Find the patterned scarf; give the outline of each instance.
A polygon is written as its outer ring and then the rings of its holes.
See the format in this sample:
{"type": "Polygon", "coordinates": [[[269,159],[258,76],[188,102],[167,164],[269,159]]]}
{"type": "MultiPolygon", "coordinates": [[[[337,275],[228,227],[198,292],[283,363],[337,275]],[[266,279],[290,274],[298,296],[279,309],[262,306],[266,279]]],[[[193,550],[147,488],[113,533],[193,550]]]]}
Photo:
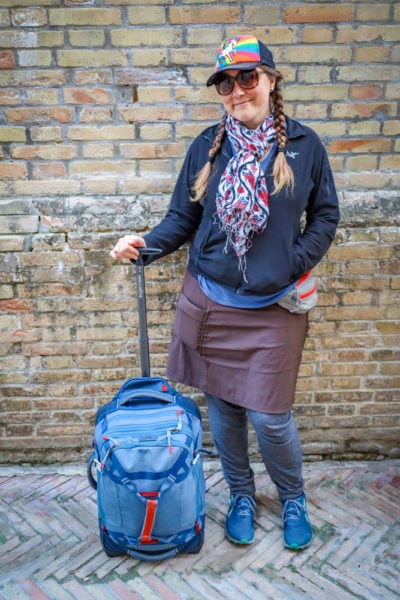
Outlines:
{"type": "Polygon", "coordinates": [[[239,260],[239,269],[243,272],[245,280],[246,262],[246,253],[252,245],[252,238],[255,233],[260,233],[265,229],[269,215],[267,183],[259,162],[276,138],[273,115],[269,115],[255,130],[248,129],[239,121],[228,115],[226,121],[225,128],[235,152],[234,156],[230,159],[221,178],[216,198],[217,212],[221,226],[221,230],[226,232],[227,240],[224,251],[227,252],[228,244],[232,246],[239,260]]]}

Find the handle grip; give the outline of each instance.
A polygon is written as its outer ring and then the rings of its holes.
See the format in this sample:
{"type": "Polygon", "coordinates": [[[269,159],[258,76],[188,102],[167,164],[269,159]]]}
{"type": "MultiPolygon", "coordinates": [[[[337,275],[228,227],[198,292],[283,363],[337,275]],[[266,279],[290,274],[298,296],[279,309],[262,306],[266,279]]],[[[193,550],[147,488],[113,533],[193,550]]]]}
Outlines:
{"type": "Polygon", "coordinates": [[[88,460],[87,467],[87,475],[88,481],[91,487],[95,490],[97,490],[97,481],[94,479],[92,469],[94,462],[95,458],[95,454],[93,453],[92,453],[88,460]]]}
{"type": "Polygon", "coordinates": [[[156,390],[149,390],[147,391],[138,391],[133,393],[125,398],[121,399],[118,403],[118,406],[122,406],[130,403],[140,399],[145,401],[153,399],[154,400],[159,400],[166,403],[174,403],[175,399],[173,395],[163,392],[159,392],[156,390]]]}
{"type": "Polygon", "coordinates": [[[152,247],[139,247],[138,250],[140,255],[154,255],[159,254],[163,251],[161,249],[152,247]]]}
{"type": "Polygon", "coordinates": [[[163,560],[174,557],[178,554],[178,550],[175,548],[162,552],[158,554],[148,554],[143,552],[139,552],[128,548],[127,552],[132,558],[136,558],[140,560],[145,560],[155,562],[163,560]]]}
{"type": "Polygon", "coordinates": [[[143,263],[143,256],[154,256],[158,254],[162,253],[162,250],[158,248],[150,247],[137,247],[136,249],[138,250],[139,254],[138,258],[136,260],[131,258],[131,262],[138,265],[142,265],[143,263]]]}

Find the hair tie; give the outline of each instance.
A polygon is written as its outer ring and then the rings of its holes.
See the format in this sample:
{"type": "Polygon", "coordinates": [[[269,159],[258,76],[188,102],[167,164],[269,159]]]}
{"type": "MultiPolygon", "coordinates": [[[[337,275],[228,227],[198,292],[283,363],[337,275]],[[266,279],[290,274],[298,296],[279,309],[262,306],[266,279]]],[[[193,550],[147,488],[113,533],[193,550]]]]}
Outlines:
{"type": "Polygon", "coordinates": [[[278,147],[278,152],[285,152],[285,147],[278,147]]]}
{"type": "Polygon", "coordinates": [[[215,158],[215,156],[209,156],[207,162],[211,163],[212,164],[215,158]]]}

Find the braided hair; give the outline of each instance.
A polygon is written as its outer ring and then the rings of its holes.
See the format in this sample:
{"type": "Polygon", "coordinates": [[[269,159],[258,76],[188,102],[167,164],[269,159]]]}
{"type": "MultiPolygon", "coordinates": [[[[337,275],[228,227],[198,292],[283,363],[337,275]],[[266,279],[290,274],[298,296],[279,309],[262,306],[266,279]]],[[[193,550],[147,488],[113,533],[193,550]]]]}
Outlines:
{"type": "MultiPolygon", "coordinates": [[[[274,116],[274,124],[278,145],[278,152],[274,162],[273,171],[275,189],[273,193],[277,193],[285,187],[292,190],[294,183],[294,176],[291,168],[287,162],[285,154],[285,147],[287,142],[286,123],[283,108],[283,99],[281,89],[281,85],[283,78],[280,72],[260,64],[260,68],[271,78],[275,79],[274,89],[271,93],[271,98],[274,116]]],[[[212,164],[221,147],[225,132],[225,125],[227,114],[225,113],[218,127],[214,141],[209,151],[208,160],[198,174],[193,187],[193,201],[198,201],[205,195],[208,183],[211,176],[212,164]]]]}
{"type": "Polygon", "coordinates": [[[193,187],[194,196],[192,201],[199,201],[205,194],[209,180],[211,176],[212,164],[216,155],[220,150],[225,133],[225,124],[227,116],[225,112],[218,127],[216,135],[208,154],[208,160],[198,174],[193,187]]]}
{"type": "Polygon", "coordinates": [[[274,127],[276,131],[278,146],[278,152],[274,162],[273,171],[275,189],[273,193],[277,193],[283,188],[293,189],[294,183],[294,177],[293,172],[287,161],[285,153],[285,147],[287,143],[286,122],[283,107],[283,98],[281,89],[281,85],[283,78],[280,72],[265,66],[260,67],[269,76],[275,78],[275,83],[273,91],[271,94],[272,108],[274,115],[274,127]]]}

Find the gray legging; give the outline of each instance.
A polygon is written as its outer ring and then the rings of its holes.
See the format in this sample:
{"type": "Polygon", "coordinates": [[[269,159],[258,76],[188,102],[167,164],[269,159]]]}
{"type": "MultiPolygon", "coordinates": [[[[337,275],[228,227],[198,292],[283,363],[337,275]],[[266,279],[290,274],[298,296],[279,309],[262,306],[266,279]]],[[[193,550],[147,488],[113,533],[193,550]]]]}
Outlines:
{"type": "Polygon", "coordinates": [[[271,479],[277,487],[279,497],[282,502],[289,498],[295,498],[301,495],[303,491],[302,464],[302,456],[301,445],[296,424],[290,412],[279,414],[264,413],[234,405],[209,394],[205,394],[207,405],[211,432],[213,436],[215,445],[219,454],[224,477],[229,486],[231,494],[255,495],[254,475],[251,468],[248,453],[248,434],[247,419],[249,418],[256,432],[261,455],[268,473],[271,479]]]}

